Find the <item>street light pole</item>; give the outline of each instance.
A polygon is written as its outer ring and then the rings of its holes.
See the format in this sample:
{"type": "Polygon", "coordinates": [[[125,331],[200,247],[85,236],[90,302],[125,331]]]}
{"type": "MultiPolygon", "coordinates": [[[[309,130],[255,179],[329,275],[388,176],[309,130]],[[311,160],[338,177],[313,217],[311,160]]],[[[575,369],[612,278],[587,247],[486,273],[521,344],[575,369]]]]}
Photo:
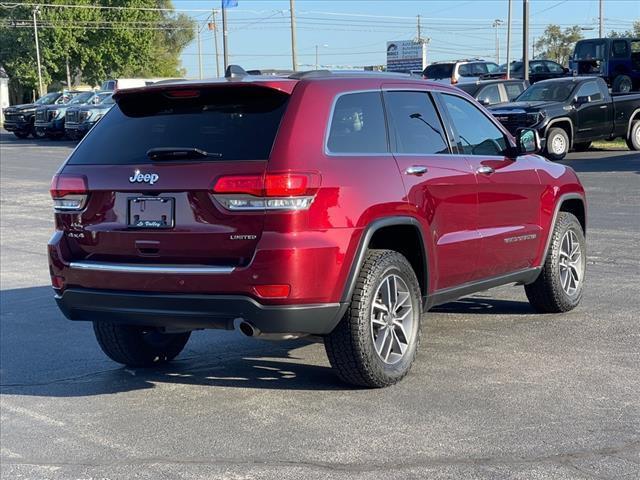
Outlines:
{"type": "Polygon", "coordinates": [[[498,36],[499,30],[498,31],[500,25],[501,26],[504,22],[499,19],[495,19],[492,25],[495,29],[495,37],[496,59],[496,63],[500,65],[500,51],[499,34],[498,36]]]}
{"type": "Polygon", "coordinates": [[[228,47],[228,43],[227,16],[226,9],[222,1],[222,15],[223,37],[223,47],[224,69],[226,73],[229,62],[228,47]]]}
{"type": "Polygon", "coordinates": [[[524,80],[529,80],[529,53],[528,49],[529,25],[529,0],[523,0],[523,48],[522,52],[523,62],[523,70],[524,80]]]}
{"type": "Polygon", "coordinates": [[[216,24],[216,11],[215,8],[212,12],[212,18],[214,37],[215,56],[216,70],[217,77],[220,77],[219,50],[218,47],[217,22],[216,24]]]}
{"type": "Polygon", "coordinates": [[[39,85],[39,95],[43,97],[43,84],[41,67],[41,63],[38,32],[36,16],[39,11],[40,6],[35,6],[33,10],[33,21],[35,40],[36,51],[37,63],[38,79],[39,85]]]}
{"type": "Polygon", "coordinates": [[[603,38],[604,36],[604,0],[599,0],[599,38],[603,38]]]}
{"type": "Polygon", "coordinates": [[[199,79],[203,79],[203,68],[202,61],[201,40],[201,31],[200,27],[197,23],[196,25],[197,33],[197,41],[198,61],[199,75],[199,79]]]}

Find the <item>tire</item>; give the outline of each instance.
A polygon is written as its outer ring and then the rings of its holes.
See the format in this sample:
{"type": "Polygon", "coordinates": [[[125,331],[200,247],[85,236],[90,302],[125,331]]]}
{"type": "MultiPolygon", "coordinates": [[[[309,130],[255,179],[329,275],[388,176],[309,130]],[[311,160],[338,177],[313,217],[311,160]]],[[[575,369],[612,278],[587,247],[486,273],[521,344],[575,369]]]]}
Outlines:
{"type": "Polygon", "coordinates": [[[352,385],[377,388],[389,386],[399,381],[408,373],[415,359],[420,337],[420,323],[422,312],[422,299],[420,287],[414,271],[405,257],[399,253],[391,250],[369,250],[357,279],[355,289],[347,312],[331,334],[325,337],[325,348],[331,364],[341,380],[352,385]],[[385,319],[384,309],[373,307],[374,300],[383,305],[397,303],[400,294],[406,294],[406,298],[397,309],[397,324],[392,319],[385,319]],[[387,286],[397,294],[387,294],[387,286]],[[395,297],[396,302],[387,300],[395,297]],[[377,339],[379,347],[374,343],[377,339]]]}
{"type": "Polygon", "coordinates": [[[626,143],[629,149],[637,151],[640,150],[640,121],[636,121],[632,124],[628,138],[626,139],[626,143]]]}
{"type": "Polygon", "coordinates": [[[15,131],[13,132],[16,137],[20,139],[24,139],[28,138],[29,134],[28,132],[21,132],[15,131]]]}
{"type": "Polygon", "coordinates": [[[591,146],[592,142],[588,141],[590,142],[574,143],[573,148],[574,151],[579,152],[583,152],[588,150],[591,146]]]}
{"type": "Polygon", "coordinates": [[[47,135],[43,128],[39,127],[35,127],[34,126],[33,137],[37,139],[41,139],[46,138],[47,135]]]}
{"type": "Polygon", "coordinates": [[[613,92],[618,93],[627,93],[631,91],[633,87],[633,83],[631,78],[627,75],[622,74],[617,76],[614,80],[612,84],[612,88],[613,92]]]}
{"type": "Polygon", "coordinates": [[[529,303],[540,313],[557,313],[570,311],[576,307],[582,298],[586,265],[586,243],[582,227],[578,220],[573,214],[566,212],[560,212],[553,230],[549,249],[541,272],[536,281],[524,287],[529,303]],[[571,268],[562,268],[562,262],[566,265],[566,258],[575,266],[571,268]],[[567,248],[577,253],[570,255],[566,255],[567,248]],[[568,281],[578,278],[574,285],[568,281]],[[564,282],[565,277],[569,283],[564,282]]]}
{"type": "Polygon", "coordinates": [[[115,324],[107,322],[93,322],[95,336],[103,352],[114,361],[132,367],[147,367],[159,365],[169,362],[183,350],[192,332],[168,334],[161,333],[156,330],[143,327],[115,324]]]}
{"type": "Polygon", "coordinates": [[[545,156],[551,160],[556,161],[564,159],[569,150],[570,142],[569,138],[565,130],[561,128],[551,128],[547,134],[546,139],[545,152],[545,156]]]}

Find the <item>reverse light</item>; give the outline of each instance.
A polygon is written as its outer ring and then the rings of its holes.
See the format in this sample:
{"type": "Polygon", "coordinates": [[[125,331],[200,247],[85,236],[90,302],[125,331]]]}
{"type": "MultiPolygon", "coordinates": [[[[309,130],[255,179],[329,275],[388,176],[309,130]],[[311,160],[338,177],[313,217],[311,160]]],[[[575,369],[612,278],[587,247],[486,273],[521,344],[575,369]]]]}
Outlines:
{"type": "Polygon", "coordinates": [[[86,178],[83,176],[78,176],[57,174],[52,178],[50,192],[54,205],[54,209],[61,211],[78,211],[85,207],[88,193],[86,178]]]}
{"type": "Polygon", "coordinates": [[[253,290],[256,295],[262,298],[285,298],[289,296],[290,290],[290,285],[286,284],[280,284],[282,285],[275,284],[277,285],[257,285],[253,286],[253,290]]]}
{"type": "Polygon", "coordinates": [[[313,173],[285,172],[287,173],[274,173],[265,175],[225,176],[219,178],[213,189],[214,196],[226,209],[235,211],[248,210],[286,210],[293,211],[307,209],[311,204],[320,185],[320,175],[313,173]]]}

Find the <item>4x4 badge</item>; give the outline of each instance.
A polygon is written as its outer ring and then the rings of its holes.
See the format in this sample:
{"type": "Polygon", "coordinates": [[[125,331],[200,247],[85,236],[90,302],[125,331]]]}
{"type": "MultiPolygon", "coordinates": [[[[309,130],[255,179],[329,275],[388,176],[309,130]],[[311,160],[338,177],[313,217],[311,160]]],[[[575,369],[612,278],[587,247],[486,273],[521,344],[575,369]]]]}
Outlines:
{"type": "Polygon", "coordinates": [[[133,175],[129,179],[129,183],[148,183],[152,185],[159,179],[159,175],[154,173],[148,174],[142,174],[139,170],[135,170],[133,175]]]}

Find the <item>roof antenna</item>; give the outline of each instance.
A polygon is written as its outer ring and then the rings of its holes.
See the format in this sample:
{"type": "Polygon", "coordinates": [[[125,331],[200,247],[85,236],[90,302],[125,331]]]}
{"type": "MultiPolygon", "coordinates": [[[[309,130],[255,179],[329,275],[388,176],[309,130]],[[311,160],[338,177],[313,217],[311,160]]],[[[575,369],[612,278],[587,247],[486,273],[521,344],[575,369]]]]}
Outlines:
{"type": "Polygon", "coordinates": [[[228,66],[225,72],[225,78],[236,78],[243,77],[249,74],[241,67],[238,65],[233,65],[233,64],[228,66]]]}

